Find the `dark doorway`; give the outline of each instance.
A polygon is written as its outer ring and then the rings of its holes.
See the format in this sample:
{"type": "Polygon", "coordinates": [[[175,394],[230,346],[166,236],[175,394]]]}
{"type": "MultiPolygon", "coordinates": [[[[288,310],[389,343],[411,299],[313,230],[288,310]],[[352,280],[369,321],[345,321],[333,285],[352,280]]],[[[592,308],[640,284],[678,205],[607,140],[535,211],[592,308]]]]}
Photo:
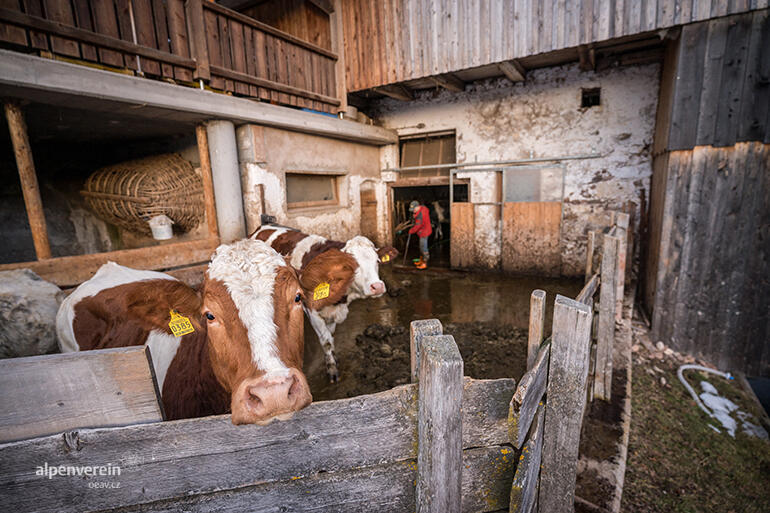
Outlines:
{"type": "MultiPolygon", "coordinates": [[[[396,233],[400,225],[411,219],[408,209],[410,201],[416,200],[427,206],[430,210],[433,233],[429,239],[429,246],[431,258],[430,267],[450,267],[450,224],[449,185],[401,186],[395,185],[393,189],[393,214],[394,244],[400,251],[404,250],[407,240],[407,229],[400,234],[396,233]]],[[[468,202],[468,185],[463,183],[455,183],[454,188],[454,202],[468,202]]],[[[420,256],[417,238],[413,236],[410,242],[406,260],[408,265],[420,256]]],[[[403,263],[403,256],[400,256],[398,264],[403,263]]]]}

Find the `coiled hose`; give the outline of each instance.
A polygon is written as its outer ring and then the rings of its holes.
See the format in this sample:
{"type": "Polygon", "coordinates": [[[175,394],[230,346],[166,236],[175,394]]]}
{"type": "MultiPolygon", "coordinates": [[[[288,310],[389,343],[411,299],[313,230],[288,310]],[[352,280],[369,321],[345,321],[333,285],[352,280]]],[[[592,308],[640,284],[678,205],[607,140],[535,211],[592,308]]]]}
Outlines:
{"type": "Polygon", "coordinates": [[[694,390],[685,379],[683,375],[683,370],[694,369],[699,370],[718,375],[728,380],[733,380],[734,378],[731,374],[712,369],[704,366],[693,364],[686,364],[679,367],[677,374],[680,381],[685,387],[693,398],[699,407],[712,418],[717,418],[701,401],[699,397],[694,390]]]}

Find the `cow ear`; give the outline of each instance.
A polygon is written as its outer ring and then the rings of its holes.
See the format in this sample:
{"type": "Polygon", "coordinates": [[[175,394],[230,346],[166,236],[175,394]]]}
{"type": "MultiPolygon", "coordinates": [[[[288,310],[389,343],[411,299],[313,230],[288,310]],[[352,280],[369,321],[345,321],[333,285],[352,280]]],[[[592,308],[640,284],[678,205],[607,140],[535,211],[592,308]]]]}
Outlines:
{"type": "Polygon", "coordinates": [[[378,249],[377,252],[379,259],[381,263],[390,263],[395,258],[399,255],[399,251],[395,248],[391,246],[387,246],[378,249]]]}
{"type": "Polygon", "coordinates": [[[305,299],[304,303],[309,309],[316,310],[341,302],[347,294],[348,289],[353,279],[357,265],[355,259],[350,255],[336,249],[330,249],[313,258],[299,273],[299,279],[305,299]]]}

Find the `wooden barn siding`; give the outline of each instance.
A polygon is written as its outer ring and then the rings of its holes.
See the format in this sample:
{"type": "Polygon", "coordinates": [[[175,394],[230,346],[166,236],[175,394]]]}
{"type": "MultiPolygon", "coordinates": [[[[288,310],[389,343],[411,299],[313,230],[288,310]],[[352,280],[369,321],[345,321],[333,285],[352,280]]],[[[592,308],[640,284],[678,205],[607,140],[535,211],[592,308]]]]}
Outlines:
{"type": "Polygon", "coordinates": [[[654,340],[663,340],[677,350],[690,353],[714,363],[722,370],[741,371],[751,375],[770,375],[770,333],[768,329],[770,302],[770,247],[767,243],[770,236],[770,146],[761,142],[742,142],[730,147],[698,146],[692,150],[674,151],[669,154],[658,273],[653,321],[654,340]]]}
{"type": "Polygon", "coordinates": [[[332,51],[330,16],[313,4],[304,0],[285,0],[280,2],[267,2],[242,10],[244,14],[303,40],[307,41],[327,50],[332,51]]]}
{"type": "Polygon", "coordinates": [[[742,141],[759,141],[770,142],[768,116],[770,100],[770,18],[768,8],[759,11],[721,18],[683,27],[668,141],[668,150],[682,150],[704,145],[729,146],[742,141]]]}
{"type": "Polygon", "coordinates": [[[654,30],[767,7],[768,0],[727,1],[723,0],[549,0],[445,0],[349,0],[343,3],[343,15],[348,91],[355,91],[530,56],[654,30]]]}

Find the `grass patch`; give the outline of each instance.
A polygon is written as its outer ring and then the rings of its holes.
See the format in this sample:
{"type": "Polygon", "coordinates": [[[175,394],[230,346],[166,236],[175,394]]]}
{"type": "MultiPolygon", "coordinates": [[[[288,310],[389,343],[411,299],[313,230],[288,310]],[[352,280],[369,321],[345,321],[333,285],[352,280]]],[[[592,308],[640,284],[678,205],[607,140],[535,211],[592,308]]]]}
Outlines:
{"type": "MultiPolygon", "coordinates": [[[[623,512],[750,512],[765,513],[770,511],[770,442],[736,432],[736,438],[715,431],[708,425],[717,423],[700,410],[676,377],[679,361],[649,359],[636,353],[634,357],[631,432],[622,506],[623,512]],[[647,371],[654,366],[661,370],[652,375],[647,371]],[[664,386],[660,381],[662,376],[667,381],[664,386]]],[[[755,423],[759,423],[757,408],[735,381],[729,382],[717,376],[690,370],[685,372],[685,376],[696,391],[700,391],[700,380],[705,379],[717,388],[721,394],[739,405],[740,409],[755,415],[755,423]]]]}

